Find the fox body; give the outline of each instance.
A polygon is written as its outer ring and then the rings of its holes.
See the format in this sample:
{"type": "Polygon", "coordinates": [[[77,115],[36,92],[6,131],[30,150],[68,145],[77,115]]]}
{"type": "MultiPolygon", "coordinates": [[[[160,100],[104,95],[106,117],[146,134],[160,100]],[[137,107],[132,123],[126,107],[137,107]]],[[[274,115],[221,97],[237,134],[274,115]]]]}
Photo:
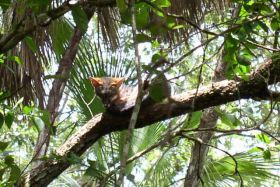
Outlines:
{"type": "MultiPolygon", "coordinates": [[[[121,111],[122,109],[126,109],[135,104],[135,102],[137,95],[138,91],[137,87],[130,87],[123,84],[124,80],[124,78],[120,77],[91,77],[89,78],[95,90],[96,95],[100,97],[106,109],[110,111],[121,111]]],[[[150,84],[154,84],[157,88],[160,81],[161,80],[165,83],[160,91],[161,93],[165,98],[170,96],[170,87],[165,77],[161,78],[157,78],[150,84]]],[[[150,100],[150,97],[146,96],[144,96],[144,100],[150,100]]],[[[145,87],[144,85],[144,89],[146,89],[145,87]]]]}
{"type": "Polygon", "coordinates": [[[96,95],[99,96],[102,101],[104,105],[107,109],[111,108],[119,108],[123,107],[127,104],[130,99],[130,101],[135,97],[136,99],[137,94],[136,90],[123,84],[124,78],[108,77],[90,77],[90,80],[92,84],[95,89],[96,95]]]}

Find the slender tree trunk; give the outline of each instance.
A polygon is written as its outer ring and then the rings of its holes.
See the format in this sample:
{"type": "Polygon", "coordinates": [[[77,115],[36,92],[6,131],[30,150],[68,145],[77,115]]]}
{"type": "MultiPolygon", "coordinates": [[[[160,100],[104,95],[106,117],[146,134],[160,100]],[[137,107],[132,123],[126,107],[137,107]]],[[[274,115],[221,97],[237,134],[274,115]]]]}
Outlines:
{"type": "MultiPolygon", "coordinates": [[[[193,147],[192,150],[192,154],[191,158],[186,175],[185,179],[184,184],[185,187],[194,187],[198,186],[201,180],[200,176],[202,172],[204,164],[204,161],[207,155],[209,147],[207,145],[203,145],[197,142],[195,142],[193,147]]],[[[214,107],[210,107],[204,111],[199,125],[199,128],[211,128],[215,127],[218,119],[218,116],[215,111],[214,107]]],[[[224,77],[225,63],[224,63],[220,61],[216,69],[215,74],[213,78],[214,82],[219,81],[224,79],[224,77]]],[[[211,140],[213,136],[214,132],[215,131],[211,131],[207,132],[200,132],[197,134],[197,138],[201,139],[202,141],[203,142],[208,144],[211,140]]]]}
{"type": "MultiPolygon", "coordinates": [[[[56,75],[59,75],[60,78],[55,79],[53,82],[52,87],[50,91],[47,105],[46,109],[50,114],[50,127],[45,125],[43,129],[39,134],[37,143],[35,147],[35,153],[34,158],[40,158],[46,155],[48,149],[50,138],[51,133],[51,129],[55,121],[58,114],[59,106],[66,84],[70,74],[70,72],[73,66],[74,60],[78,50],[78,47],[84,33],[77,27],[74,32],[68,47],[65,52],[60,62],[56,75]]],[[[93,8],[83,7],[86,13],[89,21],[93,14],[94,13],[93,8]]]]}
{"type": "MultiPolygon", "coordinates": [[[[186,174],[184,183],[184,187],[197,187],[201,181],[203,183],[201,176],[203,170],[204,164],[209,148],[207,145],[202,145],[201,143],[195,142],[193,147],[192,150],[192,154],[191,159],[189,163],[188,169],[186,174]]],[[[203,114],[199,125],[199,128],[213,128],[217,125],[218,116],[216,112],[214,107],[213,107],[206,109],[203,114]]],[[[221,81],[225,79],[226,62],[223,61],[225,55],[225,51],[223,51],[222,54],[222,60],[220,60],[216,67],[215,72],[213,76],[213,82],[216,82],[221,81]]],[[[203,143],[209,144],[214,134],[214,130],[209,132],[200,132],[196,135],[199,140],[200,138],[203,143]]],[[[239,12],[239,8],[236,8],[233,12],[233,16],[235,17],[237,16],[239,12]]]]}

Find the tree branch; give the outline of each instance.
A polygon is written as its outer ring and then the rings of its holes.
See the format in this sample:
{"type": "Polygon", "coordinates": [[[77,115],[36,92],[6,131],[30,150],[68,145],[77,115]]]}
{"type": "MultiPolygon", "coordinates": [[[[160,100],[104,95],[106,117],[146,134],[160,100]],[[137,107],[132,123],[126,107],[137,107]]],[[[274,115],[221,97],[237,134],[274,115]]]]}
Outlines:
{"type": "Polygon", "coordinates": [[[143,93],[142,75],[140,59],[139,48],[136,36],[137,32],[136,31],[136,26],[135,5],[135,1],[131,0],[129,5],[131,16],[132,33],[133,37],[135,56],[135,68],[137,73],[138,85],[138,93],[129,124],[128,129],[128,131],[125,137],[125,143],[124,147],[122,151],[122,156],[120,162],[120,166],[119,177],[115,185],[119,187],[123,184],[123,181],[125,174],[126,163],[128,155],[129,149],[131,146],[131,141],[133,133],[137,120],[141,105],[141,102],[144,94],[143,93]]]}
{"type": "MultiPolygon", "coordinates": [[[[60,76],[60,78],[55,79],[52,84],[52,87],[50,91],[46,110],[50,113],[50,121],[51,127],[45,125],[43,129],[40,133],[35,147],[35,153],[34,158],[40,158],[46,154],[48,148],[50,137],[51,132],[51,128],[57,116],[58,111],[61,99],[71,70],[73,66],[74,60],[78,50],[78,47],[84,33],[77,27],[74,31],[73,35],[69,43],[69,45],[64,54],[59,64],[56,74],[60,76]]],[[[93,14],[93,7],[84,7],[84,10],[86,13],[89,21],[93,14]]]]}
{"type": "MultiPolygon", "coordinates": [[[[214,83],[210,85],[201,87],[198,91],[194,90],[189,91],[182,94],[176,95],[171,100],[165,100],[161,103],[157,103],[146,106],[141,109],[137,120],[136,128],[139,128],[153,124],[155,122],[164,120],[173,117],[211,107],[242,99],[254,98],[269,94],[267,87],[267,83],[272,84],[276,82],[280,82],[280,58],[275,58],[269,60],[253,73],[248,81],[242,81],[226,80],[214,83]],[[193,105],[193,100],[195,99],[195,105],[193,105]]],[[[118,115],[107,113],[98,114],[90,120],[75,134],[56,150],[56,155],[62,157],[62,159],[45,161],[31,171],[23,177],[21,183],[17,186],[24,186],[24,184],[28,184],[31,186],[46,186],[55,178],[62,173],[65,169],[71,165],[67,160],[67,156],[70,154],[82,155],[85,151],[101,137],[106,134],[113,132],[127,129],[130,120],[131,110],[122,112],[118,115]]]]}

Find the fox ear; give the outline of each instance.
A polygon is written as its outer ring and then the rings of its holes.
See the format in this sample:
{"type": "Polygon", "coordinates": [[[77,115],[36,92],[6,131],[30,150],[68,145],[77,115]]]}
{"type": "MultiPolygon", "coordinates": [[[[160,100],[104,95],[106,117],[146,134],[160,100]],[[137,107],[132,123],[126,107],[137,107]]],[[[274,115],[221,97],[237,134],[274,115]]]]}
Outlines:
{"type": "Polygon", "coordinates": [[[120,87],[123,82],[124,82],[125,78],[123,77],[119,77],[121,78],[113,78],[113,83],[116,84],[117,87],[120,87]]]}
{"type": "Polygon", "coordinates": [[[90,82],[91,80],[92,85],[96,87],[96,86],[100,86],[102,83],[102,79],[101,78],[93,77],[89,77],[90,82]]]}

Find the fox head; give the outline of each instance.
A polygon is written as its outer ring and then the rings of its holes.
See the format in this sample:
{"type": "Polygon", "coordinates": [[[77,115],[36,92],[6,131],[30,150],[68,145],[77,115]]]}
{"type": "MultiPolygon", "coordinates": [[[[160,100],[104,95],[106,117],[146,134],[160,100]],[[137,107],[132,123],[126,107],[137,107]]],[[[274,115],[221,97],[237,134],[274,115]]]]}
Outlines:
{"type": "Polygon", "coordinates": [[[119,94],[119,90],[124,80],[124,78],[120,77],[121,78],[111,77],[91,77],[89,78],[93,86],[94,86],[96,95],[100,97],[103,103],[107,108],[109,107],[118,100],[120,96],[119,94]]]}

